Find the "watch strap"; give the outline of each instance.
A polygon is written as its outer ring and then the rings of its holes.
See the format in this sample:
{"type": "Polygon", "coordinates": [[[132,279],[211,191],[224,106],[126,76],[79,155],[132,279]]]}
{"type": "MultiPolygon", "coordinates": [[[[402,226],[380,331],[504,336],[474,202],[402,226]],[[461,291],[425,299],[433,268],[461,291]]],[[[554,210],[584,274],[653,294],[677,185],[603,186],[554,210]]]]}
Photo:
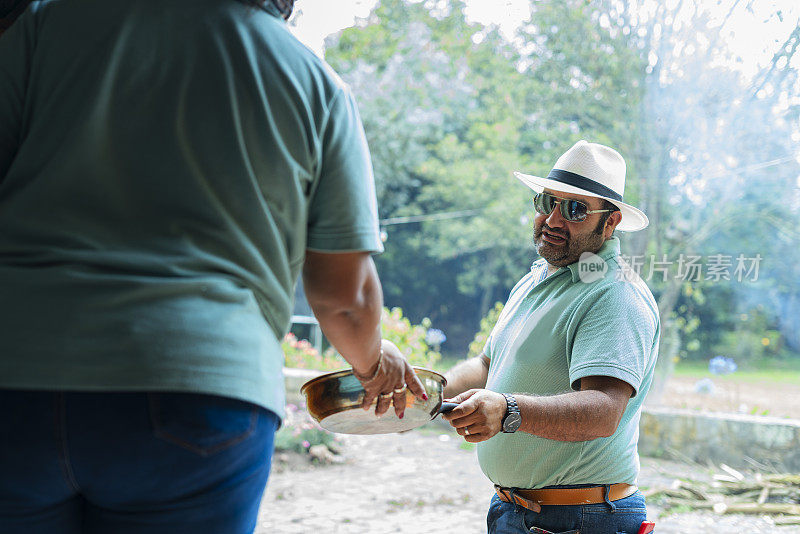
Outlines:
{"type": "Polygon", "coordinates": [[[503,393],[507,404],[507,410],[502,422],[502,431],[505,433],[513,433],[519,428],[521,421],[521,413],[515,398],[510,394],[503,393]],[[509,417],[516,420],[514,428],[509,428],[510,424],[509,417]]]}

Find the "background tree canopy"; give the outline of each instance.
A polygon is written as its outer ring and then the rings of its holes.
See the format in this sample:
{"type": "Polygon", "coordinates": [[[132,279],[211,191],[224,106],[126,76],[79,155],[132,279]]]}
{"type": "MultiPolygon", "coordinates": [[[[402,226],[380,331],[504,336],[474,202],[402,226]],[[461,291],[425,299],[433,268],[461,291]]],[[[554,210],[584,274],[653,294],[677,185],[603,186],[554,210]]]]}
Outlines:
{"type": "Polygon", "coordinates": [[[797,358],[800,353],[800,239],[800,167],[797,156],[800,139],[800,83],[795,55],[800,39],[799,27],[784,41],[764,43],[774,59],[753,76],[743,74],[725,37],[732,15],[752,7],[736,0],[709,5],[701,0],[668,2],[544,0],[533,3],[531,17],[510,40],[496,29],[468,22],[459,0],[424,1],[382,0],[366,19],[328,39],[325,58],[356,93],[373,157],[387,251],[376,259],[388,305],[402,307],[415,323],[426,317],[449,336],[442,352],[463,357],[481,319],[529,268],[533,260],[531,192],[513,177],[512,170],[545,175],[560,154],[580,138],[613,146],[625,156],[629,168],[625,200],[644,209],[652,222],[646,231],[621,235],[624,253],[642,261],[641,273],[658,299],[665,327],[660,365],[668,367],[678,358],[705,359],[720,353],[751,362],[763,357],[797,358]]]}

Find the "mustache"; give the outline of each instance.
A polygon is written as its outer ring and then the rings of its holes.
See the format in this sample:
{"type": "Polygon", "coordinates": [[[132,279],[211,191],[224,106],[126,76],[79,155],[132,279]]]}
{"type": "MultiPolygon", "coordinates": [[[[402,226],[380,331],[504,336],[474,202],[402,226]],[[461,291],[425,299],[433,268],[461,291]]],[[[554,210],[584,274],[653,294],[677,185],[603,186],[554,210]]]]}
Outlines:
{"type": "Polygon", "coordinates": [[[540,236],[544,230],[553,235],[566,239],[570,238],[568,232],[557,231],[548,226],[546,223],[542,222],[541,226],[535,229],[536,237],[540,236]]]}

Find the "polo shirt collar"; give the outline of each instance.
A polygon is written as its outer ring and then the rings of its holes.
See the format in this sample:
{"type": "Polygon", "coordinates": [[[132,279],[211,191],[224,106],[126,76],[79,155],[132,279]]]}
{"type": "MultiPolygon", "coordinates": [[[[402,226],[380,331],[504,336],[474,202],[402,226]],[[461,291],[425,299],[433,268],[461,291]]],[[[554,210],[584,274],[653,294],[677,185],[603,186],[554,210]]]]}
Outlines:
{"type": "MultiPolygon", "coordinates": [[[[620,254],[620,242],[619,238],[612,236],[610,239],[606,240],[596,254],[602,259],[607,262],[620,254]]],[[[580,280],[578,268],[579,261],[577,261],[565,267],[571,271],[571,273],[573,282],[577,282],[580,280]]]]}

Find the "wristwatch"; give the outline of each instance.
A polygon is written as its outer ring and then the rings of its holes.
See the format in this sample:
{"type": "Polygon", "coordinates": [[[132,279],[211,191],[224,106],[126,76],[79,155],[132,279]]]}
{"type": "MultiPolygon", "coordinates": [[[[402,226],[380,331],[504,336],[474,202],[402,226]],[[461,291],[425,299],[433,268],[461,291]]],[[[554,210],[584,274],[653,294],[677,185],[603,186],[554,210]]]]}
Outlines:
{"type": "Polygon", "coordinates": [[[522,420],[520,411],[516,401],[512,395],[503,393],[507,403],[507,410],[502,422],[502,433],[514,433],[519,429],[522,420]]]}

